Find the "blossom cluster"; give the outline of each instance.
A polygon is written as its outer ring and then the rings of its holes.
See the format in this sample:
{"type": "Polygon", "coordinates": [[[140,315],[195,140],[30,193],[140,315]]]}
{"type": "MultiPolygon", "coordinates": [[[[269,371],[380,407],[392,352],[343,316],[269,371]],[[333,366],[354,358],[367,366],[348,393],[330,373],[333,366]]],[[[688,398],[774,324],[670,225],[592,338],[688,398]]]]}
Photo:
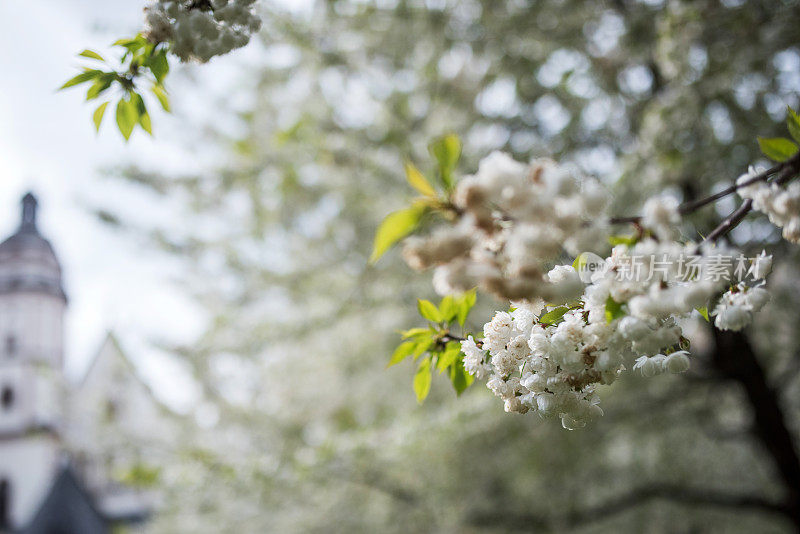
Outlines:
{"type": "MultiPolygon", "coordinates": [[[[782,229],[782,236],[788,241],[794,243],[800,243],[800,182],[793,182],[785,186],[774,183],[760,181],[738,188],[738,194],[744,199],[750,199],[754,209],[767,215],[771,222],[782,229]]],[[[736,181],[740,184],[744,184],[751,180],[758,172],[752,168],[736,181]]]]}
{"type": "MultiPolygon", "coordinates": [[[[671,267],[650,278],[619,278],[616,273],[630,268],[631,258],[645,256],[674,259],[694,248],[688,245],[646,239],[630,247],[621,245],[614,248],[602,269],[593,272],[585,286],[578,272],[572,266],[557,266],[547,275],[559,278],[570,277],[582,286],[582,294],[575,302],[546,311],[523,302],[512,312],[499,312],[484,327],[484,337],[480,344],[470,337],[462,343],[465,369],[479,379],[486,378],[488,387],[504,401],[506,411],[522,413],[533,411],[543,416],[559,416],[565,429],[581,427],[602,413],[598,405],[597,386],[612,384],[628,364],[648,377],[665,372],[679,373],[689,369],[689,357],[679,320],[704,307],[727,288],[726,279],[703,276],[687,279],[678,275],[678,261],[666,262],[671,267]]],[[[740,330],[770,298],[765,289],[741,284],[724,294],[715,310],[717,327],[740,330]]],[[[700,273],[717,266],[718,256],[734,257],[736,250],[706,247],[700,249],[700,273]]],[[[768,271],[760,255],[753,270],[763,277],[768,271]]]]}
{"type": "Polygon", "coordinates": [[[749,287],[744,284],[740,283],[724,293],[720,299],[712,314],[715,318],[715,326],[722,330],[740,330],[752,322],[754,313],[758,312],[770,299],[769,293],[762,287],[749,287]]]}
{"type": "MultiPolygon", "coordinates": [[[[589,252],[601,252],[610,235],[607,221],[608,192],[598,183],[547,160],[536,160],[526,166],[501,153],[494,153],[481,162],[477,173],[459,182],[451,200],[459,222],[424,238],[407,238],[403,253],[408,264],[417,269],[434,268],[434,288],[443,295],[478,287],[514,304],[509,312],[499,311],[483,328],[483,339],[470,336],[462,342],[464,370],[487,385],[503,402],[506,411],[559,417],[565,429],[579,428],[600,415],[598,386],[612,384],[627,367],[647,375],[684,372],[690,367],[689,342],[683,335],[682,322],[696,310],[723,330],[741,330],[771,298],[763,286],[773,259],[764,252],[749,259],[733,248],[714,243],[684,244],[675,240],[682,216],[678,200],[668,196],[657,196],[645,201],[636,238],[614,247],[606,258],[589,252]],[[573,266],[557,264],[563,255],[578,256],[573,266]],[[637,275],[643,266],[649,266],[647,276],[637,275]]],[[[784,235],[791,240],[799,220],[800,185],[779,186],[762,184],[742,186],[740,193],[784,227],[784,235]]]]}
{"type": "Polygon", "coordinates": [[[547,269],[565,251],[573,256],[583,251],[606,247],[608,235],[606,211],[610,195],[597,181],[585,179],[573,170],[562,167],[549,160],[536,160],[528,165],[520,163],[503,153],[495,152],[480,162],[478,172],[460,181],[453,195],[454,208],[460,215],[458,225],[441,230],[426,238],[414,237],[406,240],[403,253],[408,264],[418,270],[435,267],[434,287],[442,295],[468,290],[476,286],[501,298],[513,300],[524,298],[542,297],[549,302],[565,302],[580,295],[582,286],[575,276],[564,276],[558,272],[545,276],[547,269]]]}
{"type": "Polygon", "coordinates": [[[261,20],[253,11],[254,0],[210,0],[205,2],[178,0],[157,0],[145,8],[145,36],[152,42],[172,42],[170,51],[184,61],[194,60],[205,63],[215,56],[225,54],[248,43],[251,35],[260,29],[261,20]]]}

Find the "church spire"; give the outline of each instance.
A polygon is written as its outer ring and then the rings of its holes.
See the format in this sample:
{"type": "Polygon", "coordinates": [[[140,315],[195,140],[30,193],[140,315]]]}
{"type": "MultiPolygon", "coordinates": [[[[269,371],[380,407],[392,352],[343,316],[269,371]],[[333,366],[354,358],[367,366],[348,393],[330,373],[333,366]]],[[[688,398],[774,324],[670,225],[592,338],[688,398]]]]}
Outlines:
{"type": "Polygon", "coordinates": [[[37,232],[36,221],[36,214],[38,202],[35,196],[30,191],[23,196],[21,203],[22,205],[20,231],[28,231],[37,232]]]}
{"type": "Polygon", "coordinates": [[[36,197],[29,192],[22,197],[20,222],[16,232],[0,243],[0,269],[3,273],[0,277],[0,296],[10,293],[25,292],[46,293],[65,299],[62,282],[60,265],[51,245],[42,235],[37,226],[37,213],[38,203],[36,197]]]}

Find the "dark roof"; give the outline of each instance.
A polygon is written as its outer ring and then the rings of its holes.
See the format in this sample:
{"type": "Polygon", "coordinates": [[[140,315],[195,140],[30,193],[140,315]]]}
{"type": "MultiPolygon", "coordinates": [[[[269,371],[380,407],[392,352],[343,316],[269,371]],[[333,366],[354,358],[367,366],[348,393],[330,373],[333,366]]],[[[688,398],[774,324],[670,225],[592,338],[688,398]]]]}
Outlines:
{"type": "Polygon", "coordinates": [[[61,269],[51,243],[40,234],[37,225],[37,214],[38,202],[35,196],[29,192],[21,200],[22,207],[21,211],[20,224],[17,231],[0,244],[0,262],[11,261],[23,256],[32,256],[35,260],[48,266],[51,274],[44,276],[26,271],[15,273],[0,279],[0,293],[5,293],[21,291],[35,291],[49,293],[66,299],[61,280],[61,269]]]}
{"type": "Polygon", "coordinates": [[[69,466],[65,466],[58,475],[49,493],[30,524],[21,530],[20,534],[110,534],[109,525],[95,506],[89,494],[82,486],[69,466]]]}

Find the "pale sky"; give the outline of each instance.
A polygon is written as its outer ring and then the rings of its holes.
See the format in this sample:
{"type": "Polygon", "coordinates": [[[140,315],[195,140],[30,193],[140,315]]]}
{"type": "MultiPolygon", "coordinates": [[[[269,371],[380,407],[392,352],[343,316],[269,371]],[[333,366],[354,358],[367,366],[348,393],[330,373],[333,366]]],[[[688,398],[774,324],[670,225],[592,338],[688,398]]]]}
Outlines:
{"type": "MultiPolygon", "coordinates": [[[[19,219],[19,198],[30,189],[40,198],[39,229],[53,243],[62,265],[70,303],[65,332],[67,368],[72,377],[81,374],[109,329],[115,331],[143,376],[166,401],[179,409],[191,399],[191,388],[177,366],[151,346],[150,340],[189,341],[203,328],[203,315],[171,280],[179,273],[178,263],[158,254],[129,234],[106,227],[91,214],[90,206],[133,215],[144,223],[148,218],[180,226],[181,217],[136,187],[105,177],[101,169],[130,161],[176,169],[189,165],[179,146],[181,118],[152,111],[156,139],[137,133],[126,145],[110,120],[96,136],[90,117],[95,105],[84,103],[85,88],[56,93],[55,89],[76,73],[76,54],[85,48],[101,49],[118,38],[134,34],[140,27],[143,2],[127,0],[7,0],[0,3],[0,139],[0,233],[4,237],[15,229],[19,219]]],[[[203,98],[203,83],[171,91],[177,102],[185,90],[187,99],[203,98]]],[[[201,78],[219,68],[212,65],[210,70],[199,72],[201,78]]]]}

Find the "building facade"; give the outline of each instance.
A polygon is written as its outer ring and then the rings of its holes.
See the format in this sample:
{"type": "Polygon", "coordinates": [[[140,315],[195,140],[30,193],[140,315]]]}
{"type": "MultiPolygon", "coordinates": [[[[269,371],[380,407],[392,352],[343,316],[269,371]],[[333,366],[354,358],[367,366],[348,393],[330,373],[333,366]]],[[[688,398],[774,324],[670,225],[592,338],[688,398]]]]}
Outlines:
{"type": "Polygon", "coordinates": [[[41,234],[37,225],[37,199],[29,193],[23,197],[20,223],[15,233],[0,244],[0,532],[27,532],[31,525],[48,523],[48,516],[58,511],[58,502],[72,502],[84,495],[91,501],[83,504],[109,525],[121,521],[142,521],[154,504],[154,493],[129,477],[126,484],[126,470],[135,469],[138,474],[156,471],[142,462],[151,456],[147,449],[155,430],[166,433],[168,413],[154,398],[112,335],[107,337],[85,376],[77,383],[68,383],[64,371],[64,319],[68,302],[62,283],[61,267],[52,246],[41,234]]]}
{"type": "Polygon", "coordinates": [[[60,461],[61,443],[59,426],[63,420],[66,393],[63,370],[63,321],[67,301],[62,285],[61,269],[51,245],[38,231],[36,224],[37,201],[30,192],[22,199],[22,215],[19,230],[0,244],[0,463],[0,525],[6,529],[17,528],[31,520],[38,504],[51,485],[60,461]]]}

